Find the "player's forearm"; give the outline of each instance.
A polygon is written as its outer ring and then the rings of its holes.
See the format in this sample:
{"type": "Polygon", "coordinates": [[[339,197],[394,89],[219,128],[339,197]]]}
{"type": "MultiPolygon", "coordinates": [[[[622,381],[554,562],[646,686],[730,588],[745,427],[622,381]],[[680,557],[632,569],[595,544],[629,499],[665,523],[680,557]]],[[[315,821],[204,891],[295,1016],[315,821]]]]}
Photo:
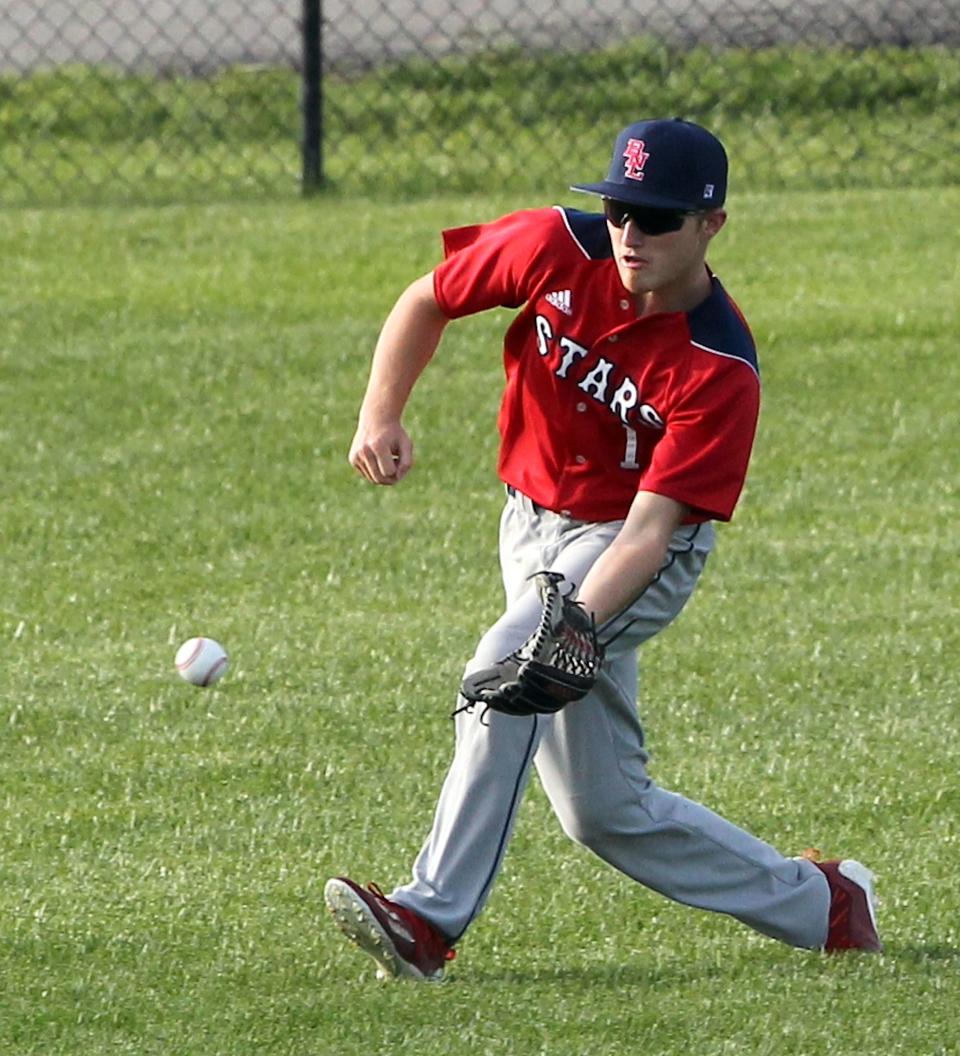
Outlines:
{"type": "Polygon", "coordinates": [[[641,595],[663,566],[672,535],[689,511],[688,507],[663,495],[642,491],[636,496],[620,531],[607,550],[599,557],[586,576],[578,592],[578,598],[600,625],[626,609],[641,595]]]}
{"type": "Polygon", "coordinates": [[[600,556],[587,575],[576,597],[594,617],[598,627],[629,607],[645,590],[663,565],[666,555],[666,543],[655,537],[633,542],[616,541],[600,556]]]}
{"type": "Polygon", "coordinates": [[[417,280],[403,292],[387,317],[376,344],[369,378],[360,413],[361,421],[397,421],[401,416],[415,384],[434,354],[448,320],[440,310],[433,293],[432,275],[426,275],[417,280]]]}

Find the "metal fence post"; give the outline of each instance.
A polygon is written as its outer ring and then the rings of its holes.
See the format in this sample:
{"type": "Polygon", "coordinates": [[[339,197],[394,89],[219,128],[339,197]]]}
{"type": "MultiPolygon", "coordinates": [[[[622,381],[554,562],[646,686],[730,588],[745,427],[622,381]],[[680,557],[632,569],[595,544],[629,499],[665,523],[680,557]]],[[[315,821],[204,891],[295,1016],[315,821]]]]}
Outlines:
{"type": "Polygon", "coordinates": [[[319,190],[324,183],[322,146],[323,134],[322,63],[322,0],[303,0],[303,72],[302,99],[303,131],[302,154],[302,191],[304,195],[309,195],[319,190]]]}

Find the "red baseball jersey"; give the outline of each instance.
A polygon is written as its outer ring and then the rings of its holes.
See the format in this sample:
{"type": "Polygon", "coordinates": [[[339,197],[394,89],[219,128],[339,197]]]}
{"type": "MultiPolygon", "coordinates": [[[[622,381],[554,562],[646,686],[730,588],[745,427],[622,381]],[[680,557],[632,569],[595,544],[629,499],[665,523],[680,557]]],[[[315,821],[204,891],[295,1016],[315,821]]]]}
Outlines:
{"type": "Polygon", "coordinates": [[[709,297],[691,312],[663,313],[640,318],[619,277],[603,216],[557,207],[515,212],[490,223],[444,231],[445,260],[434,271],[434,290],[442,311],[452,319],[498,306],[522,307],[504,337],[506,383],[498,419],[501,441],[498,469],[500,477],[542,506],[582,521],[622,520],[639,489],[665,495],[692,508],[687,522],[730,518],[743,487],[759,412],[759,377],[755,345],[743,316],[714,276],[709,297]]]}

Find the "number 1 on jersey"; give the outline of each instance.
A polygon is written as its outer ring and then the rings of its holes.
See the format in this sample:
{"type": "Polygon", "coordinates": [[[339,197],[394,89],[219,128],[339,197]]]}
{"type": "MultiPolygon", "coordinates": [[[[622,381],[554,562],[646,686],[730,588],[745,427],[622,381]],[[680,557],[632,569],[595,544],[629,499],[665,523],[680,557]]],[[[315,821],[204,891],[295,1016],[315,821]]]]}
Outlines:
{"type": "Polygon", "coordinates": [[[629,426],[624,425],[623,427],[626,433],[626,445],[623,459],[620,464],[620,468],[627,469],[639,469],[640,466],[637,460],[638,442],[638,436],[637,431],[629,426]]]}

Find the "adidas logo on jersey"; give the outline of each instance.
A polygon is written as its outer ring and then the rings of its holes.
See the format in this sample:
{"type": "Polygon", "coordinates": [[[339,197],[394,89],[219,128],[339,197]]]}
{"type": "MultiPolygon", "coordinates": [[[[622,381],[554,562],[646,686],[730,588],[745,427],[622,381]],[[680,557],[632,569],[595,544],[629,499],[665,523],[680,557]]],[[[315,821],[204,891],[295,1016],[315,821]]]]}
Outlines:
{"type": "Polygon", "coordinates": [[[550,293],[545,296],[546,301],[568,316],[572,315],[571,298],[571,291],[569,289],[550,293]]]}

